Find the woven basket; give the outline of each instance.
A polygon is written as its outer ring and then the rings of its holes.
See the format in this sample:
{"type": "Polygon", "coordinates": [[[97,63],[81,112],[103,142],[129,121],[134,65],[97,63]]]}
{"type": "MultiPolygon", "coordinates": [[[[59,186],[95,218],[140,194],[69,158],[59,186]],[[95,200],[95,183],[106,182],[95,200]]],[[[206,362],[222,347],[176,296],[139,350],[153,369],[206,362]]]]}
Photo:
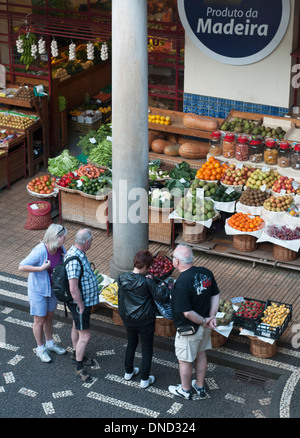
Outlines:
{"type": "Polygon", "coordinates": [[[196,222],[191,222],[183,221],[182,224],[183,228],[183,232],[182,236],[183,240],[189,243],[198,243],[202,242],[206,240],[206,226],[205,228],[202,224],[194,223],[196,222]]]}
{"type": "Polygon", "coordinates": [[[233,236],[233,246],[236,250],[241,251],[248,252],[256,250],[258,247],[256,237],[250,235],[242,234],[244,235],[236,234],[234,235],[233,236]]]}
{"type": "Polygon", "coordinates": [[[171,320],[164,318],[156,318],[155,327],[155,335],[162,336],[166,337],[175,336],[176,332],[176,328],[175,328],[173,320],[171,320]]]}
{"type": "Polygon", "coordinates": [[[212,347],[219,347],[225,344],[227,340],[227,338],[216,331],[214,330],[212,330],[211,333],[211,337],[212,347]]]}
{"type": "Polygon", "coordinates": [[[283,247],[279,245],[273,244],[272,249],[273,256],[276,260],[281,261],[291,261],[295,260],[298,256],[298,253],[294,251],[287,248],[283,247]]]}
{"type": "Polygon", "coordinates": [[[251,354],[257,357],[262,358],[268,358],[274,356],[277,352],[277,345],[275,340],[273,344],[266,343],[254,337],[249,336],[250,342],[250,350],[251,354]]]}
{"type": "Polygon", "coordinates": [[[27,221],[24,227],[25,229],[34,230],[39,230],[46,229],[52,224],[51,213],[51,204],[45,201],[34,201],[36,202],[31,202],[27,205],[27,209],[28,213],[27,221]],[[32,205],[36,205],[38,208],[33,210],[32,205]]]}

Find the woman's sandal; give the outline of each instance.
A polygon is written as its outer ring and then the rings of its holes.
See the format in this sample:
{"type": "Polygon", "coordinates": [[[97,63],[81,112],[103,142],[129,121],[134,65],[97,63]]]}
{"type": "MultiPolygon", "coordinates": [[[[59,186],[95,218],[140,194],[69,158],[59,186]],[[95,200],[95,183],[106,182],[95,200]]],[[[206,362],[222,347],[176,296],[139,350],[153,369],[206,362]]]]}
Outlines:
{"type": "Polygon", "coordinates": [[[83,368],[79,370],[78,371],[75,367],[75,371],[74,369],[76,375],[81,381],[85,383],[89,383],[93,380],[91,376],[87,373],[85,369],[83,368]]]}

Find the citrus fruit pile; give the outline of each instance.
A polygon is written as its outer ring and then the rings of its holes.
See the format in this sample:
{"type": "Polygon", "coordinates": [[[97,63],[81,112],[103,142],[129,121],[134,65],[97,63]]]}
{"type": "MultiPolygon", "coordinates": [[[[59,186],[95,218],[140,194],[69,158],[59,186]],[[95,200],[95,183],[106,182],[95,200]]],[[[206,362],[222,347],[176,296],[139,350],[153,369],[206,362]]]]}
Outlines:
{"type": "Polygon", "coordinates": [[[257,231],[257,230],[261,229],[264,225],[264,221],[261,217],[257,216],[253,216],[249,214],[238,212],[233,215],[228,219],[228,223],[231,227],[240,231],[249,232],[257,231]]]}
{"type": "Polygon", "coordinates": [[[268,306],[264,312],[264,315],[261,321],[266,324],[270,325],[272,327],[277,327],[282,325],[290,311],[288,307],[284,304],[278,304],[273,302],[268,306]]]}
{"type": "Polygon", "coordinates": [[[216,180],[220,180],[224,170],[229,167],[226,163],[222,164],[217,160],[213,157],[212,156],[208,158],[208,159],[201,167],[197,172],[196,175],[197,178],[203,180],[212,181],[216,180]]]}
{"type": "Polygon", "coordinates": [[[165,125],[170,125],[171,123],[170,117],[168,116],[157,115],[153,114],[149,114],[148,117],[148,121],[149,123],[153,123],[165,125]]]}

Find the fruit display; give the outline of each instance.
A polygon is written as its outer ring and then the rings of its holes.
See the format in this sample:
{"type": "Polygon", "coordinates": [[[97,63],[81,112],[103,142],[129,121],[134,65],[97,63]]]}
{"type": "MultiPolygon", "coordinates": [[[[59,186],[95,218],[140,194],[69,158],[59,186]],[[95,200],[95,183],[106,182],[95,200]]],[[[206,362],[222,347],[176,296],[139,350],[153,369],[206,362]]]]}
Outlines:
{"type": "Polygon", "coordinates": [[[229,167],[226,163],[222,164],[216,159],[212,156],[208,157],[210,158],[197,170],[196,177],[201,180],[212,181],[220,180],[225,169],[229,167]]]}
{"type": "Polygon", "coordinates": [[[235,201],[240,198],[240,193],[237,192],[230,188],[224,187],[226,186],[220,185],[222,186],[219,186],[215,192],[215,193],[210,195],[213,200],[219,202],[231,202],[235,201]]]}
{"type": "Polygon", "coordinates": [[[54,191],[55,184],[56,178],[49,175],[41,175],[43,176],[33,178],[27,185],[27,189],[31,192],[42,195],[46,194],[48,195],[53,193],[54,191]]]}
{"type": "Polygon", "coordinates": [[[253,216],[249,214],[240,212],[238,212],[231,216],[228,220],[228,224],[233,228],[239,231],[250,232],[257,231],[264,227],[264,220],[259,216],[253,216]]]}
{"type": "Polygon", "coordinates": [[[13,97],[15,99],[30,101],[35,97],[33,91],[31,90],[27,87],[20,87],[16,92],[13,97]]]}
{"type": "Polygon", "coordinates": [[[257,327],[259,320],[263,313],[265,306],[265,302],[257,300],[248,299],[246,298],[240,305],[238,310],[234,313],[233,318],[233,322],[235,326],[242,327],[248,329],[253,330],[257,327]]]}
{"type": "Polygon", "coordinates": [[[293,196],[288,195],[285,195],[281,196],[277,196],[279,197],[271,196],[267,199],[264,201],[263,206],[266,210],[274,212],[282,212],[287,211],[293,202],[293,196]]]}
{"type": "Polygon", "coordinates": [[[171,120],[169,116],[164,116],[157,114],[150,114],[152,113],[148,114],[148,122],[151,123],[159,124],[164,125],[169,125],[171,124],[171,120]]]}
{"type": "Polygon", "coordinates": [[[262,191],[259,189],[247,187],[245,191],[243,191],[239,201],[242,204],[255,207],[259,207],[262,206],[265,200],[268,199],[269,195],[266,191],[262,191]]]}
{"type": "Polygon", "coordinates": [[[17,138],[17,137],[21,135],[21,133],[14,130],[10,130],[6,129],[8,130],[2,130],[0,133],[0,146],[4,144],[4,143],[8,143],[13,140],[17,138]]]}
{"type": "Polygon", "coordinates": [[[229,325],[233,320],[233,316],[235,312],[233,308],[232,302],[230,300],[226,300],[220,299],[218,314],[220,311],[220,315],[219,318],[217,313],[217,326],[224,325],[229,325]]]}
{"type": "Polygon", "coordinates": [[[118,286],[117,282],[114,282],[103,288],[101,292],[102,298],[109,304],[114,306],[118,306],[118,286]]]}
{"type": "Polygon", "coordinates": [[[259,133],[257,130],[258,129],[256,125],[258,123],[247,119],[245,119],[237,117],[230,120],[231,121],[226,121],[221,125],[220,129],[223,131],[230,131],[236,133],[252,134],[255,135],[259,133]]]}
{"type": "Polygon", "coordinates": [[[219,187],[217,183],[213,182],[208,182],[201,180],[195,179],[192,183],[188,191],[195,197],[197,193],[197,189],[203,189],[204,193],[204,197],[209,197],[213,195],[217,191],[218,187],[219,187]]]}
{"type": "Polygon", "coordinates": [[[278,180],[275,181],[272,187],[272,190],[277,193],[281,193],[281,190],[283,190],[287,193],[285,194],[294,194],[297,192],[296,191],[292,184],[294,180],[293,178],[290,178],[286,176],[280,176],[278,180]]]}
{"type": "Polygon", "coordinates": [[[242,168],[237,168],[234,164],[230,164],[229,168],[225,169],[221,177],[221,182],[227,185],[245,185],[247,181],[250,176],[255,170],[254,168],[250,168],[246,166],[240,167],[242,168]]]}
{"type": "Polygon", "coordinates": [[[270,237],[275,238],[281,240],[295,240],[300,239],[300,227],[297,227],[292,229],[285,225],[281,226],[271,225],[269,226],[268,226],[266,231],[270,237]]]}
{"type": "Polygon", "coordinates": [[[169,276],[170,276],[174,269],[172,262],[167,256],[158,255],[156,256],[155,256],[152,264],[148,271],[148,274],[152,275],[160,279],[163,279],[169,276]]]}
{"type": "Polygon", "coordinates": [[[263,313],[263,317],[261,318],[261,322],[267,324],[271,327],[278,327],[282,325],[290,312],[290,309],[288,305],[271,302],[266,308],[263,313]]]}
{"type": "Polygon", "coordinates": [[[184,219],[197,222],[201,222],[209,220],[214,218],[217,214],[214,208],[214,204],[212,200],[208,200],[191,195],[181,199],[181,201],[177,204],[176,208],[176,212],[178,216],[184,219]]]}
{"type": "Polygon", "coordinates": [[[275,127],[277,128],[273,128],[263,125],[262,125],[257,128],[258,130],[258,132],[256,132],[256,135],[260,135],[263,137],[267,137],[276,139],[281,140],[283,139],[286,133],[286,131],[279,126],[275,127]]]}
{"type": "Polygon", "coordinates": [[[292,205],[288,208],[287,213],[293,217],[297,217],[296,218],[300,217],[300,204],[290,204],[292,205]]]}
{"type": "Polygon", "coordinates": [[[278,178],[280,176],[278,172],[271,170],[269,170],[265,172],[261,169],[254,169],[249,176],[247,182],[246,181],[246,186],[252,188],[259,188],[265,185],[265,187],[270,189],[278,178]]]}
{"type": "Polygon", "coordinates": [[[35,118],[32,118],[28,116],[21,116],[10,113],[5,112],[1,112],[0,115],[0,125],[16,129],[25,130],[33,124],[35,123],[35,118]]]}

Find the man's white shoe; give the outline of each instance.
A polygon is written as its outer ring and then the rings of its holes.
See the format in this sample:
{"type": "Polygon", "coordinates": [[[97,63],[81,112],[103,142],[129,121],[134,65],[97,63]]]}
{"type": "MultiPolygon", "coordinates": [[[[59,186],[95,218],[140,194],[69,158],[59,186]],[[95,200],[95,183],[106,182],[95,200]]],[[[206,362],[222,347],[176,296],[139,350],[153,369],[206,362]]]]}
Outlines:
{"type": "Polygon", "coordinates": [[[42,362],[48,363],[51,362],[51,358],[48,354],[45,347],[43,348],[37,348],[36,353],[36,355],[40,358],[42,362]]]}
{"type": "Polygon", "coordinates": [[[125,373],[124,378],[124,379],[128,381],[129,379],[130,381],[133,376],[138,374],[139,373],[139,369],[138,367],[134,367],[133,372],[131,373],[125,373]]]}
{"type": "Polygon", "coordinates": [[[146,388],[152,384],[154,383],[155,379],[156,378],[152,375],[151,374],[147,380],[141,380],[140,384],[141,388],[145,389],[146,388]]]}

